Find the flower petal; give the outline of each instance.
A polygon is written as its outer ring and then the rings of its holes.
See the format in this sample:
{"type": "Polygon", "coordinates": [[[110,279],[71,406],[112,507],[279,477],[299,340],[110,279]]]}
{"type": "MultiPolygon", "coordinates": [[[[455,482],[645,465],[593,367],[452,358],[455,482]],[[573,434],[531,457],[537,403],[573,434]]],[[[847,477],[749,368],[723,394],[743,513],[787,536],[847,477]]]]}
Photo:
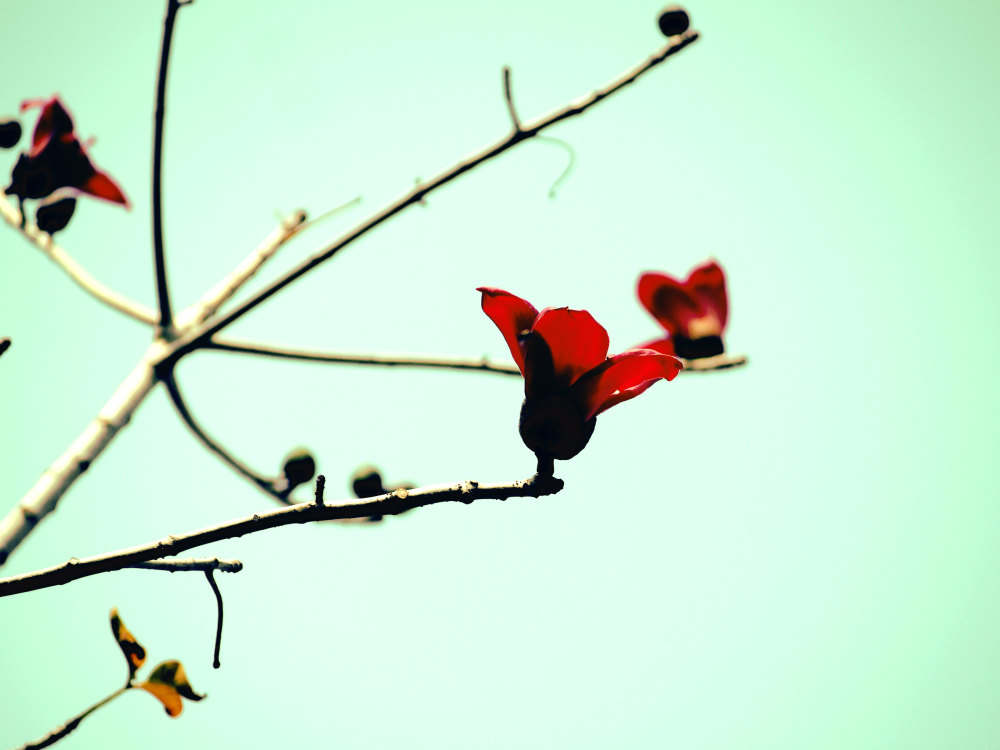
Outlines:
{"type": "Polygon", "coordinates": [[[667,355],[676,356],[674,341],[669,336],[642,344],[632,348],[637,349],[649,349],[667,355]]]}
{"type": "Polygon", "coordinates": [[[532,329],[546,341],[551,353],[555,377],[570,386],[586,372],[606,361],[609,343],[607,331],[586,310],[575,310],[564,308],[547,308],[540,313],[532,329]]]}
{"type": "Polygon", "coordinates": [[[714,261],[709,261],[693,270],[689,275],[685,285],[689,293],[697,299],[705,311],[713,313],[718,320],[720,328],[724,329],[727,323],[728,307],[725,275],[722,268],[714,261]]]}
{"type": "Polygon", "coordinates": [[[517,336],[523,332],[531,329],[538,315],[537,311],[530,303],[506,291],[488,287],[480,287],[476,290],[482,293],[482,309],[496,325],[502,334],[516,363],[523,374],[524,370],[524,360],[517,336]]]}
{"type": "Polygon", "coordinates": [[[130,209],[130,204],[127,198],[119,187],[106,173],[97,170],[78,187],[83,192],[99,198],[123,205],[126,209],[130,209]]]}
{"type": "Polygon", "coordinates": [[[603,364],[585,375],[574,388],[588,420],[613,406],[640,394],[660,379],[672,380],[684,366],[677,358],[646,349],[630,350],[610,358],[603,364]]]}
{"type": "Polygon", "coordinates": [[[38,155],[51,139],[72,133],[74,129],[73,119],[56,95],[48,99],[40,99],[26,100],[22,102],[20,108],[22,112],[30,108],[38,107],[42,110],[32,135],[32,144],[28,155],[33,157],[38,155]]]}
{"type": "Polygon", "coordinates": [[[643,305],[670,334],[687,333],[689,323],[702,315],[701,305],[689,292],[684,284],[665,274],[657,272],[647,272],[640,277],[637,288],[638,297],[643,305]]]}

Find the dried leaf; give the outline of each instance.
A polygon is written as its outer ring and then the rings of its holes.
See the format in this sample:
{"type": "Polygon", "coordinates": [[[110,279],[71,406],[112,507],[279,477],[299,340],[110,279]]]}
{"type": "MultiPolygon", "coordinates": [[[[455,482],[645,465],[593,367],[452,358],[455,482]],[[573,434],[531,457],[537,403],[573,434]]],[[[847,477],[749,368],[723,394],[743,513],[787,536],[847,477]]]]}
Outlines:
{"type": "Polygon", "coordinates": [[[110,613],[110,621],[112,633],[119,645],[126,659],[130,674],[130,678],[134,676],[137,669],[142,666],[146,658],[146,651],[137,641],[133,635],[124,625],[119,615],[117,608],[113,608],[110,613]]]}
{"type": "Polygon", "coordinates": [[[138,686],[157,698],[163,705],[167,714],[172,717],[176,717],[182,712],[182,697],[195,701],[199,701],[205,697],[195,692],[188,682],[183,666],[179,661],[171,660],[160,663],[153,671],[147,681],[138,686]]]}

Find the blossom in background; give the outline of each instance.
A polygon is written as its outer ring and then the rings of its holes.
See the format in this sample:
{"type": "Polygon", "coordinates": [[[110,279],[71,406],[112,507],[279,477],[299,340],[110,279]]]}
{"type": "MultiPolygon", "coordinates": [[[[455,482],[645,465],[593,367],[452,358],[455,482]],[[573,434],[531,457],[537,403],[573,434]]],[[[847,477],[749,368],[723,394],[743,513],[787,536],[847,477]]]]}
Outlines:
{"type": "Polygon", "coordinates": [[[639,279],[637,289],[639,300],[667,332],[666,337],[644,344],[646,348],[688,359],[695,359],[719,355],[724,352],[723,334],[728,319],[728,306],[725,275],[721,267],[713,260],[696,267],[683,282],[664,273],[654,272],[643,273],[639,279]]]}
{"type": "Polygon", "coordinates": [[[483,310],[501,332],[524,378],[525,398],[520,415],[519,431],[527,447],[541,457],[565,460],[573,457],[585,447],[593,432],[597,415],[615,405],[639,395],[660,379],[672,380],[683,366],[677,358],[647,349],[630,350],[612,357],[607,356],[609,340],[606,330],[586,311],[566,308],[546,308],[539,313],[530,303],[503,290],[481,286],[483,310]]]}
{"type": "Polygon", "coordinates": [[[21,200],[45,198],[58,190],[66,188],[129,207],[129,202],[121,189],[110,176],[95,167],[88,155],[84,145],[75,134],[72,118],[57,96],[47,99],[26,100],[21,106],[22,111],[36,107],[41,109],[28,152],[21,154],[11,174],[11,183],[5,190],[5,194],[18,196],[21,200]]]}

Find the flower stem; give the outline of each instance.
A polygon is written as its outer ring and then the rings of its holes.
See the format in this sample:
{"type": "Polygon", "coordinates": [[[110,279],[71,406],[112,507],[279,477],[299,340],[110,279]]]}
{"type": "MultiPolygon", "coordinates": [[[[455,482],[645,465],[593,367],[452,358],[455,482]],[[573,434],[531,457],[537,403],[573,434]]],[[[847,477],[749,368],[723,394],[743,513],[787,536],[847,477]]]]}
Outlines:
{"type": "Polygon", "coordinates": [[[44,737],[36,741],[21,746],[18,750],[33,750],[50,746],[76,729],[80,722],[90,714],[119,696],[133,686],[131,684],[127,684],[91,706],[59,727],[53,730],[44,737]]]}

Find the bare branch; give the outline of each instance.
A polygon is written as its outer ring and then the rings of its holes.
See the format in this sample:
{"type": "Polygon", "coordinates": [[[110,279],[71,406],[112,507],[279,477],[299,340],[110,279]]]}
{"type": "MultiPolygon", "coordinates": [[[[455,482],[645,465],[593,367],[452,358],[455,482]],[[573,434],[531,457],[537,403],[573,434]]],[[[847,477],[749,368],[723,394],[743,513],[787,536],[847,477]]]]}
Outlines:
{"type": "Polygon", "coordinates": [[[123,296],[106,287],[95,279],[46,233],[41,231],[34,223],[27,223],[22,227],[22,214],[0,193],[0,213],[8,224],[16,229],[30,242],[61,268],[79,287],[102,303],[149,326],[157,323],[157,315],[146,307],[123,296]]]}
{"type": "Polygon", "coordinates": [[[240,572],[243,568],[243,563],[238,560],[221,560],[217,558],[209,559],[186,559],[164,560],[153,560],[137,563],[127,567],[137,569],[159,570],[169,572],[207,571],[218,570],[222,572],[235,573],[240,572]]]}
{"type": "Polygon", "coordinates": [[[149,544],[80,560],[72,559],[61,565],[27,574],[0,579],[0,597],[17,594],[63,584],[89,576],[122,569],[144,561],[166,557],[213,542],[242,536],[285,525],[398,514],[416,508],[446,502],[459,502],[467,504],[483,499],[505,500],[514,497],[540,497],[557,493],[563,488],[563,481],[546,474],[539,474],[525,480],[504,484],[482,484],[470,481],[446,486],[427,487],[408,491],[402,489],[371,498],[342,500],[332,504],[303,503],[256,514],[190,533],[168,537],[149,544]]]}
{"type": "Polygon", "coordinates": [[[206,349],[312,362],[365,365],[472,370],[520,376],[520,371],[516,366],[493,363],[488,358],[474,359],[456,359],[415,356],[387,356],[367,354],[328,353],[279,347],[255,343],[213,339],[205,345],[206,349]]]}
{"type": "Polygon", "coordinates": [[[41,520],[55,509],[59,500],[72,484],[92,463],[126,424],[156,383],[155,368],[166,350],[166,345],[158,339],[152,343],[138,363],[122,382],[96,416],[73,442],[45,471],[19,503],[0,522],[0,566],[6,561],[11,553],[41,520]]]}
{"type": "MultiPolygon", "coordinates": [[[[278,227],[228,275],[205,293],[198,301],[178,314],[176,322],[178,330],[184,330],[200,324],[216,313],[219,308],[242,288],[278,250],[294,236],[321,218],[308,222],[306,212],[299,210],[289,217],[283,219],[278,227]]],[[[357,199],[330,210],[333,212],[354,203],[357,199]]]]}
{"type": "Polygon", "coordinates": [[[165,96],[170,50],[177,11],[182,6],[178,0],[167,0],[167,4],[164,21],[157,81],[154,121],[152,182],[152,220],[153,242],[156,287],[159,312],[159,325],[163,332],[169,332],[173,323],[168,288],[163,237],[162,206],[162,169],[163,136],[165,113],[165,96]]]}
{"type": "Polygon", "coordinates": [[[580,114],[626,86],[699,38],[699,33],[691,31],[672,39],[668,45],[642,63],[627,71],[604,87],[524,126],[522,130],[513,132],[498,142],[464,159],[432,179],[414,186],[409,192],[354,228],[334,243],[290,270],[202,331],[186,339],[176,355],[180,356],[202,346],[214,335],[301,277],[333,256],[339,251],[382,223],[412,205],[420,202],[426,195],[478,166],[561,121],[580,114]]]}
{"type": "Polygon", "coordinates": [[[34,742],[27,743],[16,750],[37,750],[51,745],[66,736],[78,727],[82,720],[99,708],[113,700],[132,687],[130,684],[118,689],[65,723],[50,732],[44,737],[34,742]]]}
{"type": "Polygon", "coordinates": [[[162,378],[170,399],[183,422],[203,445],[237,473],[249,481],[270,496],[286,505],[291,502],[286,494],[278,491],[273,480],[258,473],[238,459],[207,433],[194,418],[182,395],[173,373],[169,373],[162,378]]]}
{"type": "Polygon", "coordinates": [[[511,68],[505,65],[502,70],[503,82],[503,91],[505,101],[514,131],[518,132],[522,131],[522,126],[513,101],[511,82],[511,68]]]}

